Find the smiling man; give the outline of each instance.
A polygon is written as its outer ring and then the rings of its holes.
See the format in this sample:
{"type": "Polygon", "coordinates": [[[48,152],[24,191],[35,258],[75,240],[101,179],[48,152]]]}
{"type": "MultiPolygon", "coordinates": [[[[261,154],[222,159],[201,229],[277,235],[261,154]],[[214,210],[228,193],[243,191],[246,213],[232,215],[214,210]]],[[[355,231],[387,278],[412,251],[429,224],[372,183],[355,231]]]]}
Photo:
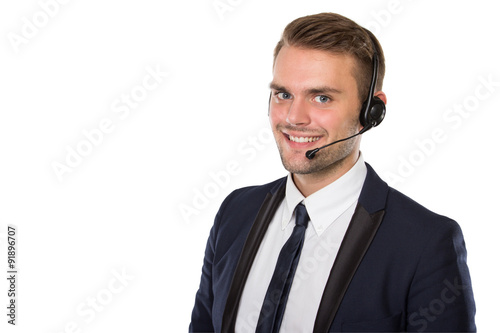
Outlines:
{"type": "MultiPolygon", "coordinates": [[[[300,46],[283,45],[279,50],[276,57],[273,74],[274,78],[271,84],[272,95],[270,107],[270,119],[284,167],[293,174],[294,183],[306,197],[329,184],[347,172],[358,160],[360,138],[347,140],[332,147],[311,160],[305,158],[306,151],[352,135],[360,131],[359,115],[362,101],[354,75],[357,69],[356,59],[352,55],[304,48],[300,46]]],[[[378,90],[376,96],[386,101],[385,94],[378,90]]],[[[369,81],[364,85],[369,86],[369,81]]]]}
{"type": "Polygon", "coordinates": [[[382,49],[373,34],[345,17],[330,12],[298,18],[288,25],[275,49],[269,111],[270,122],[284,167],[289,171],[288,176],[265,185],[239,189],[230,194],[220,207],[210,234],[205,254],[200,287],[196,296],[190,328],[190,332],[425,332],[473,332],[475,310],[463,236],[457,223],[446,217],[435,214],[388,186],[363,159],[360,149],[361,134],[380,123],[385,115],[386,95],[381,91],[385,68],[382,49]]]}

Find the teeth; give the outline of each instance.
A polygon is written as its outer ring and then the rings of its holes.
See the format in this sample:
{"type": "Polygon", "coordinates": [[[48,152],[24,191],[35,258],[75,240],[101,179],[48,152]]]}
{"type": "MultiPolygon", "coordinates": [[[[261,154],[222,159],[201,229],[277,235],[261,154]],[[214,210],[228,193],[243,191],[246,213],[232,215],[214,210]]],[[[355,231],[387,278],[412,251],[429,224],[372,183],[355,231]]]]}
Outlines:
{"type": "Polygon", "coordinates": [[[307,142],[313,142],[319,140],[319,137],[299,137],[289,136],[289,139],[294,142],[304,143],[307,142]]]}

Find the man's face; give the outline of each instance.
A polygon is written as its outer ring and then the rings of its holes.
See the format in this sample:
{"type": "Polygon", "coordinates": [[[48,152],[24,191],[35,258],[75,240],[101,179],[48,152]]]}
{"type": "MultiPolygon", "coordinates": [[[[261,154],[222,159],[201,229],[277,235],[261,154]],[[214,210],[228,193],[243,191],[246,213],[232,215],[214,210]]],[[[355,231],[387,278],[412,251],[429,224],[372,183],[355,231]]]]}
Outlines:
{"type": "Polygon", "coordinates": [[[273,72],[273,81],[271,82],[270,121],[284,167],[293,174],[308,174],[329,172],[338,168],[350,157],[357,158],[359,150],[359,137],[335,144],[318,152],[311,161],[304,156],[307,151],[350,136],[358,132],[361,127],[359,123],[359,112],[361,105],[358,96],[357,85],[353,74],[356,63],[352,56],[343,54],[335,54],[324,51],[285,46],[280,51],[276,59],[273,72]]]}

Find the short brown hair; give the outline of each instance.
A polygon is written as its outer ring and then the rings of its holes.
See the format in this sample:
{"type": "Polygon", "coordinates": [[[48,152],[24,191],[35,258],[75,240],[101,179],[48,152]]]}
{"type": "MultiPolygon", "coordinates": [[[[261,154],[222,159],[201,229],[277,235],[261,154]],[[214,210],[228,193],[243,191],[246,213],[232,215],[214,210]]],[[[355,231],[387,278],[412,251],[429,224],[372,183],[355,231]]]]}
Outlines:
{"type": "Polygon", "coordinates": [[[381,91],[385,72],[385,60],[382,48],[374,35],[368,30],[362,27],[353,21],[341,15],[333,13],[321,13],[307,16],[296,19],[288,24],[283,32],[282,36],[275,48],[273,64],[275,63],[278,54],[283,46],[290,46],[352,55],[357,61],[358,67],[353,74],[357,82],[360,101],[362,102],[367,98],[373,69],[372,66],[372,58],[375,51],[374,46],[379,58],[379,64],[376,89],[381,91]]]}

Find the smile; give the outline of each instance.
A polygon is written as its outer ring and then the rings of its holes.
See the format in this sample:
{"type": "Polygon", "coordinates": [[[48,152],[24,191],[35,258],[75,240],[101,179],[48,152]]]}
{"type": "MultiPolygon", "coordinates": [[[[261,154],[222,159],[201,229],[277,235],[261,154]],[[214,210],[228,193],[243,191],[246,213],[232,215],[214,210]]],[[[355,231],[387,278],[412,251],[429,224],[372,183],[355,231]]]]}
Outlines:
{"type": "Polygon", "coordinates": [[[295,142],[301,143],[310,142],[314,142],[320,139],[320,137],[296,137],[289,135],[288,136],[289,140],[295,142]]]}

